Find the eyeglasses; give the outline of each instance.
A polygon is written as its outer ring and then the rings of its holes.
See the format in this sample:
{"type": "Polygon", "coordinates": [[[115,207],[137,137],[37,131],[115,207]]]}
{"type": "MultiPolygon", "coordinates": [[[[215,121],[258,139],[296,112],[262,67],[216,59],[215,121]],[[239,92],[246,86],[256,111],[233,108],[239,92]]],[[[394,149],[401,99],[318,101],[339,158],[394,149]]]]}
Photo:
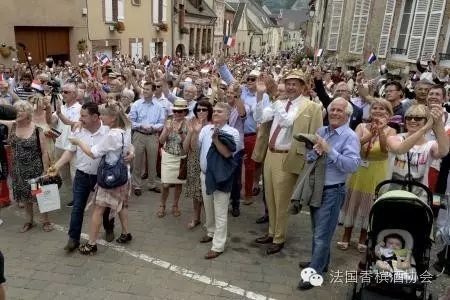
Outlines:
{"type": "Polygon", "coordinates": [[[208,112],[208,109],[206,108],[198,108],[197,107],[196,112],[208,112]]]}
{"type": "Polygon", "coordinates": [[[255,82],[256,80],[257,79],[253,77],[249,77],[248,79],[247,77],[247,82],[255,82]]]}
{"type": "Polygon", "coordinates": [[[405,119],[407,121],[412,121],[412,120],[416,122],[419,122],[427,119],[426,117],[420,116],[406,116],[405,119]]]}
{"type": "Polygon", "coordinates": [[[161,85],[156,85],[153,87],[157,88],[161,88],[161,85]]]}
{"type": "Polygon", "coordinates": [[[336,90],[335,93],[343,93],[347,92],[348,94],[348,90],[336,90]]]}
{"type": "Polygon", "coordinates": [[[63,90],[62,92],[63,94],[67,94],[71,93],[71,91],[63,90]]]}

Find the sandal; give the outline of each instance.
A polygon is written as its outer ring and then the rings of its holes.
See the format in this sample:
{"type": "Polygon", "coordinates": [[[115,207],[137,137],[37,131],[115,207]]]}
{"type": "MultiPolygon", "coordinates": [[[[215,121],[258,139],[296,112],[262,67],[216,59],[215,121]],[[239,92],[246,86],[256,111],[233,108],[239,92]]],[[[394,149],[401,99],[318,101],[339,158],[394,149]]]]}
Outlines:
{"type": "Polygon", "coordinates": [[[34,227],[36,225],[32,222],[28,222],[26,223],[25,223],[20,231],[22,233],[24,233],[28,231],[34,227]]]}
{"type": "Polygon", "coordinates": [[[343,250],[347,250],[349,245],[349,242],[345,242],[339,241],[341,242],[337,242],[337,245],[338,249],[343,250]]]}
{"type": "Polygon", "coordinates": [[[359,243],[357,247],[358,251],[361,253],[365,253],[367,249],[367,246],[365,244],[361,244],[359,243]]]}
{"type": "Polygon", "coordinates": [[[189,230],[193,229],[202,223],[200,222],[202,221],[197,220],[193,220],[189,223],[188,223],[187,227],[189,230]]]}
{"type": "Polygon", "coordinates": [[[54,228],[53,227],[52,223],[48,222],[44,222],[42,225],[42,228],[44,232],[49,232],[53,231],[54,228]]]}
{"type": "Polygon", "coordinates": [[[172,209],[172,213],[174,217],[179,217],[181,214],[180,209],[179,211],[178,205],[173,205],[172,209]]]}
{"type": "Polygon", "coordinates": [[[97,245],[92,245],[88,243],[85,243],[79,247],[79,252],[84,255],[92,255],[96,253],[97,251],[97,245]]]}
{"type": "Polygon", "coordinates": [[[166,214],[165,209],[165,205],[160,205],[160,208],[158,212],[157,211],[157,215],[159,218],[163,218],[166,214]]]}
{"type": "Polygon", "coordinates": [[[132,239],[132,235],[129,233],[125,234],[123,232],[117,240],[116,238],[116,242],[119,243],[127,243],[131,241],[132,239]]]}

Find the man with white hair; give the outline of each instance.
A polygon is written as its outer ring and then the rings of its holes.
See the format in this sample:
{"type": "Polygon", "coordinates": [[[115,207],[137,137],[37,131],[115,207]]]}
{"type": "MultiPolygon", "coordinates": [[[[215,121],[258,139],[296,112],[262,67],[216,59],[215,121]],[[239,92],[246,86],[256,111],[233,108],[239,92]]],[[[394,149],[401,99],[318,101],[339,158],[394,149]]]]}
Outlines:
{"type": "MultiPolygon", "coordinates": [[[[73,83],[66,83],[62,88],[62,96],[65,104],[58,103],[57,108],[52,117],[52,126],[56,128],[62,134],[55,140],[55,158],[59,159],[66,149],[70,144],[68,138],[71,131],[71,126],[72,126],[79,122],[81,109],[81,105],[77,100],[78,93],[76,85],[73,83]]],[[[74,163],[72,160],[69,165],[61,168],[61,176],[64,183],[70,186],[75,176],[75,168],[74,163]]],[[[70,201],[67,206],[71,207],[74,202],[70,201]]],[[[51,104],[46,108],[51,111],[51,104]]]]}
{"type": "MultiPolygon", "coordinates": [[[[320,276],[327,269],[330,259],[330,246],[333,235],[337,225],[340,209],[345,199],[346,190],[345,185],[348,175],[356,171],[360,162],[360,143],[357,134],[349,127],[348,122],[353,110],[351,103],[339,96],[328,105],[328,117],[329,125],[321,127],[317,132],[314,148],[306,153],[306,159],[311,162],[325,156],[325,173],[323,183],[323,191],[321,201],[318,205],[310,206],[310,212],[312,227],[312,257],[311,262],[300,263],[301,268],[312,267],[320,276]]],[[[298,286],[299,289],[304,290],[310,289],[314,286],[307,280],[301,280],[298,286]]]]}

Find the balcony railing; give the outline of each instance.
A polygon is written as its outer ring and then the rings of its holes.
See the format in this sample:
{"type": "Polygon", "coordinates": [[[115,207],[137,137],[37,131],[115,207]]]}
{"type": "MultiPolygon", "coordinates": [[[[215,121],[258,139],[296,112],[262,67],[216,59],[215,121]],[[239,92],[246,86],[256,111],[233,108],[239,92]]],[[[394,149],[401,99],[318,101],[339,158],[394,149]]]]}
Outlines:
{"type": "Polygon", "coordinates": [[[395,48],[391,48],[391,54],[394,55],[407,55],[407,49],[395,48]]]}
{"type": "Polygon", "coordinates": [[[450,53],[439,53],[439,59],[442,60],[450,60],[450,53]]]}

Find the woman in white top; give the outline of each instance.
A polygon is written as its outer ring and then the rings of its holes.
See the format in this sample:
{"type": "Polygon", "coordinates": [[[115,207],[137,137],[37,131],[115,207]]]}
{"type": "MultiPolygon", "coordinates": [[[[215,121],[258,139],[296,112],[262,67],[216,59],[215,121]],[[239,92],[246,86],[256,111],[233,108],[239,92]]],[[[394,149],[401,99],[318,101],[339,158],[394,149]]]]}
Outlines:
{"type": "MultiPolygon", "coordinates": [[[[110,102],[100,111],[103,124],[110,127],[109,133],[97,144],[90,148],[80,140],[75,138],[70,138],[71,143],[80,147],[92,160],[106,155],[106,163],[113,165],[118,161],[121,155],[124,156],[127,149],[131,143],[131,136],[125,132],[130,128],[130,123],[120,104],[116,102],[110,102]]],[[[122,234],[116,241],[120,243],[126,243],[132,240],[132,237],[128,230],[128,201],[130,193],[130,186],[129,181],[125,185],[110,189],[106,189],[102,188],[97,185],[93,199],[94,207],[92,214],[91,226],[89,234],[89,241],[79,247],[80,252],[86,255],[94,253],[97,251],[96,241],[103,218],[103,213],[106,207],[112,208],[110,218],[118,214],[121,222],[122,230],[122,234]]]]}
{"type": "MultiPolygon", "coordinates": [[[[414,105],[407,110],[405,114],[406,126],[407,133],[404,133],[389,137],[387,140],[388,151],[394,154],[394,160],[392,174],[393,179],[406,180],[408,173],[408,154],[410,161],[410,171],[413,180],[428,185],[428,171],[433,160],[444,157],[449,151],[449,140],[445,132],[442,115],[444,110],[439,106],[433,105],[429,108],[423,105],[414,105]],[[426,135],[429,130],[433,130],[436,140],[427,142],[426,135]]],[[[425,196],[424,191],[418,191],[414,194],[425,196]]]]}

